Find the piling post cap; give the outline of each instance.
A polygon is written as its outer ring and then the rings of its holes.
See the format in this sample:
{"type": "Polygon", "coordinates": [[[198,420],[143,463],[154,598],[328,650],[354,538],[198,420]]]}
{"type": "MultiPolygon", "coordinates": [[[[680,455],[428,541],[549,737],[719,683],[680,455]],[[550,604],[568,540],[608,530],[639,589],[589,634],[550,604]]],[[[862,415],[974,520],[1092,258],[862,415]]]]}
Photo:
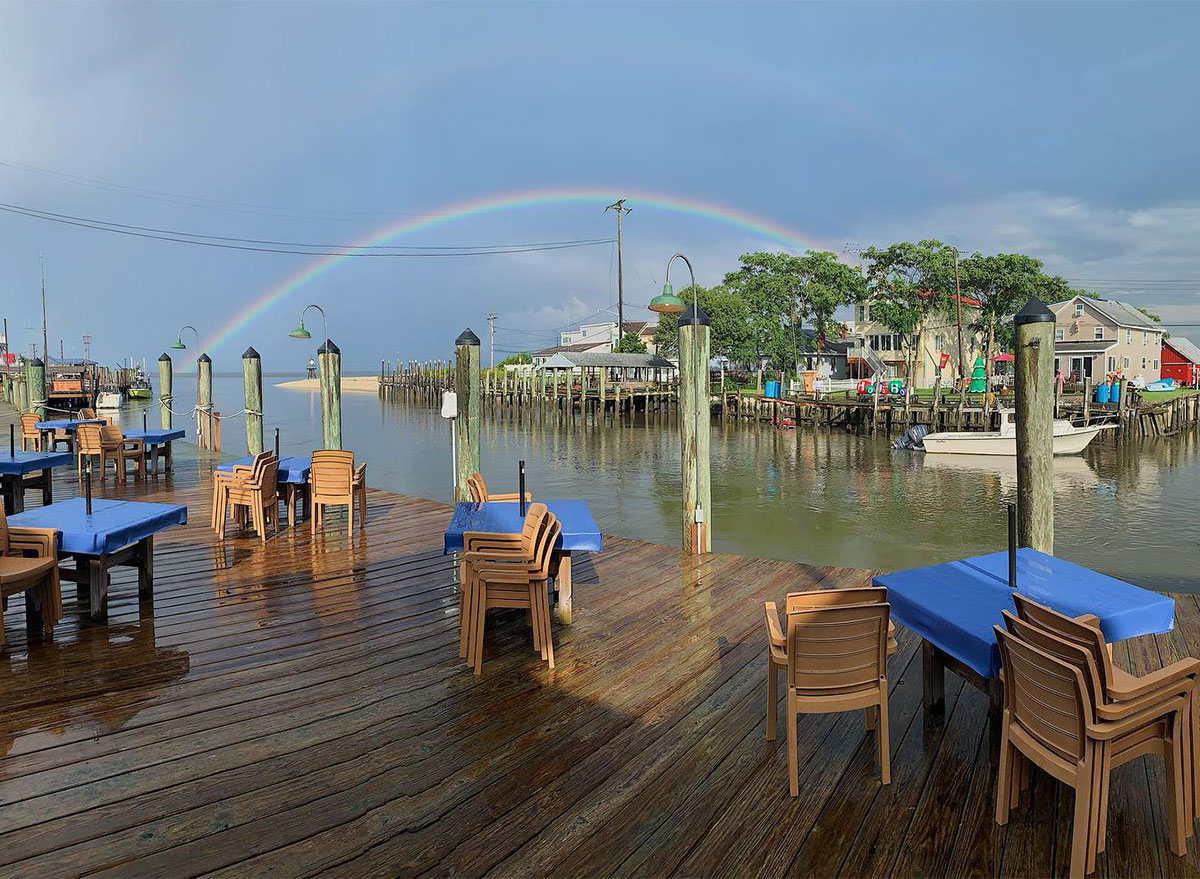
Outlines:
{"type": "Polygon", "coordinates": [[[340,350],[336,344],[331,339],[327,339],[317,350],[319,354],[340,354],[340,350]]]}
{"type": "Polygon", "coordinates": [[[678,321],[678,325],[705,326],[710,326],[710,320],[706,313],[701,309],[694,305],[688,305],[686,309],[680,314],[678,321]]]}
{"type": "Polygon", "coordinates": [[[456,346],[471,345],[477,346],[480,345],[480,338],[468,327],[456,338],[455,342],[456,346]]]}
{"type": "Polygon", "coordinates": [[[1015,326],[1041,322],[1052,322],[1056,321],[1056,316],[1038,297],[1032,297],[1015,316],[1013,322],[1015,326]]]}
{"type": "Polygon", "coordinates": [[[203,353],[197,358],[198,362],[211,363],[211,359],[207,353],[203,353]]]}
{"type": "Polygon", "coordinates": [[[247,348],[245,352],[243,352],[242,357],[244,359],[261,359],[259,353],[252,346],[247,348]]]}
{"type": "Polygon", "coordinates": [[[41,358],[35,357],[28,363],[32,367],[44,367],[44,363],[41,358]]]}
{"type": "Polygon", "coordinates": [[[171,362],[171,357],[165,352],[160,355],[158,359],[159,362],[171,362]]]}

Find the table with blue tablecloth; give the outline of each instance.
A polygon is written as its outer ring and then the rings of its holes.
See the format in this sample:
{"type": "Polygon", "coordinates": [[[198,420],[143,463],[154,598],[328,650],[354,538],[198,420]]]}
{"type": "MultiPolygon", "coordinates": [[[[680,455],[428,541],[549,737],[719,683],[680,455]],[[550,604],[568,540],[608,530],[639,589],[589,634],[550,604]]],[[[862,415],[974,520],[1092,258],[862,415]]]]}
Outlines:
{"type": "Polygon", "coordinates": [[[22,451],[15,450],[11,453],[0,454],[0,485],[5,511],[9,515],[21,512],[24,508],[24,494],[25,490],[41,488],[43,496],[43,506],[53,503],[53,491],[52,468],[69,466],[73,459],[69,452],[22,451]]]}
{"type": "Polygon", "coordinates": [[[70,452],[74,450],[74,434],[79,426],[88,424],[103,425],[107,424],[107,419],[61,419],[47,420],[36,422],[34,427],[42,433],[42,445],[45,449],[47,444],[52,442],[52,436],[57,431],[63,431],[66,436],[70,452]]]}
{"type": "Polygon", "coordinates": [[[126,439],[142,439],[143,446],[149,449],[151,469],[154,475],[158,475],[158,463],[161,456],[164,463],[164,471],[169,473],[172,469],[172,441],[182,439],[186,436],[184,429],[146,429],[144,430],[131,430],[123,433],[126,439]]]}
{"type": "MultiPolygon", "coordinates": [[[[585,501],[543,501],[560,522],[561,534],[556,544],[555,589],[557,596],[557,617],[564,624],[571,623],[572,605],[571,561],[573,552],[582,551],[601,552],[603,543],[599,529],[585,501]]],[[[521,531],[524,518],[516,501],[478,503],[461,502],[456,505],[444,536],[444,554],[463,551],[464,535],[468,533],[496,533],[513,534],[521,531]]]]}
{"type": "Polygon", "coordinates": [[[187,509],[184,505],[152,503],[94,498],[90,515],[84,498],[76,498],[22,512],[8,520],[14,526],[56,529],[59,533],[59,557],[74,559],[75,568],[60,568],[60,577],[79,584],[81,597],[87,597],[91,619],[102,622],[107,616],[107,598],[110,569],[117,566],[135,567],[138,571],[139,596],[152,598],[153,578],[153,540],[156,533],[187,523],[187,509]]]}
{"type": "MultiPolygon", "coordinates": [[[[924,692],[927,713],[939,711],[944,704],[944,672],[947,667],[989,694],[994,716],[998,721],[1000,657],[993,626],[1003,626],[1002,610],[1016,613],[1008,583],[1008,553],[1000,552],[876,577],[873,584],[887,588],[892,619],[922,637],[924,692]]],[[[1029,548],[1020,548],[1016,557],[1016,591],[1069,616],[1094,615],[1107,641],[1113,642],[1133,637],[1170,631],[1174,626],[1175,602],[1170,598],[1029,548]]]]}
{"type": "MultiPolygon", "coordinates": [[[[287,507],[289,527],[295,525],[295,505],[298,498],[302,501],[302,518],[308,518],[310,504],[309,481],[311,470],[311,457],[280,457],[277,474],[277,485],[284,489],[284,499],[287,507]]],[[[222,472],[232,472],[235,466],[251,467],[254,459],[252,455],[243,458],[222,463],[216,469],[222,472]]]]}

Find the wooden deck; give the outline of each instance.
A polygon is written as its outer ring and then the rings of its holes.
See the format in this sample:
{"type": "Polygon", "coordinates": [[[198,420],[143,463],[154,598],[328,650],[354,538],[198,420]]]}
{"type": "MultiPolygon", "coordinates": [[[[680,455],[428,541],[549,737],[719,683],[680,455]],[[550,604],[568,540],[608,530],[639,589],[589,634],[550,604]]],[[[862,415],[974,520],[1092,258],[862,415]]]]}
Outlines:
{"type": "MultiPolygon", "coordinates": [[[[19,599],[4,617],[10,651],[1,656],[0,875],[19,878],[101,873],[121,875],[516,875],[1044,875],[1066,871],[1072,795],[1040,775],[1005,830],[995,824],[983,694],[949,678],[945,721],[923,716],[917,641],[904,630],[890,667],[893,784],[881,788],[861,713],[800,717],[801,797],[788,798],[784,747],[765,741],[763,601],[796,589],[865,583],[869,572],[713,555],[698,563],[674,550],[611,537],[603,554],[575,560],[575,625],[555,628],[557,670],[550,672],[529,648],[522,615],[513,614],[489,628],[483,677],[474,677],[458,659],[456,571],[440,550],[446,505],[371,491],[367,529],[350,548],[337,521],[315,542],[304,525],[262,546],[249,537],[218,543],[207,529],[208,464],[181,457],[173,476],[120,490],[108,479],[103,493],[188,503],[192,523],[158,539],[154,604],[139,606],[133,571],[115,574],[108,625],[85,624],[69,585],[53,643],[27,642],[19,599]]],[[[1170,856],[1164,843],[1160,763],[1143,758],[1114,773],[1110,843],[1095,875],[1200,875],[1197,838],[1187,859],[1170,856]]],[[[1176,632],[1118,648],[1118,660],[1138,673],[1200,649],[1200,617],[1194,597],[1180,597],[1176,632]]],[[[73,496],[75,482],[62,478],[56,497],[73,496]]]]}

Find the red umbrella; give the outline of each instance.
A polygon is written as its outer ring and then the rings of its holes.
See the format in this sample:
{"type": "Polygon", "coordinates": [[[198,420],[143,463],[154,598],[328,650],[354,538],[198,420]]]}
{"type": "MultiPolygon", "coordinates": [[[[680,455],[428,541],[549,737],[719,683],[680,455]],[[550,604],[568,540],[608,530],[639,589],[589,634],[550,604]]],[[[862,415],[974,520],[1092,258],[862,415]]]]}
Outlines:
{"type": "Polygon", "coordinates": [[[998,362],[1009,362],[1015,359],[1013,354],[1007,353],[1002,353],[993,357],[993,361],[998,362]]]}

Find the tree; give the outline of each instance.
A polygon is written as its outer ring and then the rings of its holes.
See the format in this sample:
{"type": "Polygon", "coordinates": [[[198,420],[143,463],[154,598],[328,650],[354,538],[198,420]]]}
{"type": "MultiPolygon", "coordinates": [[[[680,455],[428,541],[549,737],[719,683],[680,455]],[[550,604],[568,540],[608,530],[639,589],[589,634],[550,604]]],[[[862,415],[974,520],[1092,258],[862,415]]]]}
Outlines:
{"type": "Polygon", "coordinates": [[[626,332],[619,340],[613,350],[614,353],[647,353],[647,346],[645,342],[641,340],[637,334],[633,332],[626,332]]]}
{"type": "Polygon", "coordinates": [[[532,355],[527,352],[520,352],[509,356],[497,364],[497,368],[513,365],[532,364],[532,355]]]}
{"type": "MultiPolygon", "coordinates": [[[[753,359],[753,350],[749,343],[748,314],[745,304],[740,298],[724,287],[705,288],[697,285],[696,292],[700,308],[710,319],[710,350],[713,356],[722,357],[734,363],[747,364],[753,359]]],[[[656,352],[665,356],[675,355],[678,350],[677,315],[663,314],[659,316],[653,339],[656,352]]],[[[691,303],[694,290],[689,286],[678,293],[685,302],[691,303]]]]}
{"type": "Polygon", "coordinates": [[[947,313],[952,306],[955,250],[937,240],[929,239],[917,243],[903,242],[882,249],[870,247],[861,252],[860,257],[869,263],[866,274],[872,319],[884,324],[900,336],[905,356],[906,378],[906,401],[911,392],[912,379],[920,349],[920,338],[927,320],[934,314],[947,313]]]}
{"type": "Polygon", "coordinates": [[[985,379],[989,388],[998,329],[1009,324],[1009,319],[1031,298],[1049,289],[1055,289],[1060,278],[1048,278],[1042,272],[1042,261],[1022,254],[998,254],[989,256],[976,253],[960,263],[961,287],[980,301],[980,312],[973,328],[982,331],[985,339],[985,379]]]}

